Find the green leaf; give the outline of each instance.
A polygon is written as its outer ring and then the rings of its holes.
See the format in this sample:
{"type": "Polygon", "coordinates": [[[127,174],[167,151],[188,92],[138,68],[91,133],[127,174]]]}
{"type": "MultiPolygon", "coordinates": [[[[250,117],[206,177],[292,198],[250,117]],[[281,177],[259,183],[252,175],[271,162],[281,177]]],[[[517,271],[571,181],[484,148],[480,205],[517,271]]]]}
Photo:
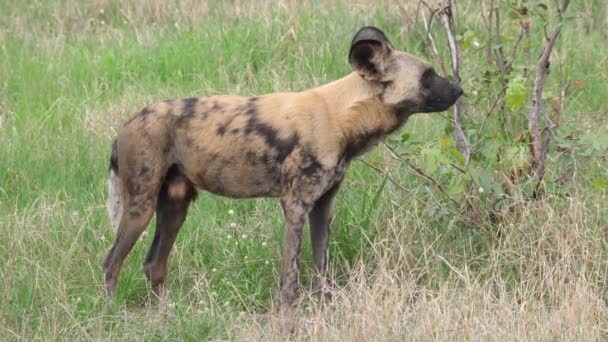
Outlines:
{"type": "Polygon", "coordinates": [[[506,106],[510,111],[515,112],[519,110],[523,107],[527,100],[528,96],[528,92],[525,85],[525,81],[523,77],[518,76],[509,81],[506,96],[506,106]]]}
{"type": "Polygon", "coordinates": [[[469,171],[472,178],[475,183],[479,186],[480,192],[487,191],[492,191],[494,188],[494,186],[492,178],[492,174],[490,170],[479,168],[470,168],[469,171]]]}
{"type": "Polygon", "coordinates": [[[548,6],[546,4],[542,3],[538,3],[537,6],[539,8],[545,10],[543,11],[547,11],[548,10],[548,6]]]}

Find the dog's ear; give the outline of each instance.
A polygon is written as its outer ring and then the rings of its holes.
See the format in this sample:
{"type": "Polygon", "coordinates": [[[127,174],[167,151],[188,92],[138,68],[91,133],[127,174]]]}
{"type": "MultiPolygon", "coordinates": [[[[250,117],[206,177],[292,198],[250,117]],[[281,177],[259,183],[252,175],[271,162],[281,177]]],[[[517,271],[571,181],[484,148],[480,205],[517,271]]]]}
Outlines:
{"type": "Polygon", "coordinates": [[[352,41],[349,56],[349,62],[354,70],[364,78],[368,80],[378,80],[382,79],[393,50],[390,43],[383,32],[379,29],[372,26],[368,26],[360,29],[355,35],[352,41]]]}

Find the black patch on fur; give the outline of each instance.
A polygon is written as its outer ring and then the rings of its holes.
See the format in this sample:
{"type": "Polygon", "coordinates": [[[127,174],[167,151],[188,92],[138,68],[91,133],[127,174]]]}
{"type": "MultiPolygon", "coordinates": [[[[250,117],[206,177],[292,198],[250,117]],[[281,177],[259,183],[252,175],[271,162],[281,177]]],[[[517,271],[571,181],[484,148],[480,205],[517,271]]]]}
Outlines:
{"type": "Polygon", "coordinates": [[[295,134],[285,140],[278,137],[278,130],[264,123],[258,121],[252,117],[247,124],[247,128],[262,137],[268,146],[276,148],[277,152],[276,161],[280,163],[284,161],[287,156],[293,151],[294,147],[298,144],[299,138],[295,134]]]}
{"type": "Polygon", "coordinates": [[[145,166],[145,165],[141,167],[139,176],[142,177],[146,175],[150,170],[151,169],[145,166]]]}
{"type": "Polygon", "coordinates": [[[182,114],[185,117],[193,117],[196,112],[196,106],[199,100],[198,98],[193,97],[191,98],[187,98],[182,100],[184,104],[182,114]]]}
{"type": "Polygon", "coordinates": [[[153,112],[155,112],[149,107],[151,106],[147,106],[140,112],[140,116],[144,117],[145,118],[149,114],[153,112]]]}
{"type": "Polygon", "coordinates": [[[306,176],[311,176],[321,169],[322,167],[320,163],[315,159],[313,159],[309,165],[305,167],[301,168],[302,174],[306,176]]]}
{"type": "Polygon", "coordinates": [[[114,173],[118,175],[118,165],[117,146],[117,142],[115,139],[112,145],[109,169],[114,171],[114,173]]]}
{"type": "Polygon", "coordinates": [[[236,135],[237,134],[240,132],[240,129],[236,128],[234,129],[233,130],[232,128],[231,133],[236,135]]]}
{"type": "Polygon", "coordinates": [[[226,131],[226,126],[228,125],[223,125],[219,124],[217,129],[216,132],[218,135],[222,136],[224,135],[226,131]]]}
{"type": "Polygon", "coordinates": [[[309,147],[305,147],[301,153],[302,161],[302,165],[306,165],[304,167],[300,167],[302,174],[309,177],[314,175],[318,171],[322,169],[322,166],[312,152],[309,147]]]}
{"type": "Polygon", "coordinates": [[[381,130],[374,130],[362,135],[356,137],[351,141],[347,145],[344,152],[345,157],[348,161],[358,156],[365,151],[365,149],[370,147],[369,145],[372,140],[378,139],[386,135],[388,133],[382,130],[381,130]]]}
{"type": "Polygon", "coordinates": [[[277,129],[267,124],[260,121],[258,117],[258,110],[256,102],[259,100],[259,97],[250,97],[246,105],[242,108],[249,117],[244,129],[244,133],[247,135],[251,134],[255,134],[263,138],[266,144],[276,149],[277,150],[276,161],[282,163],[285,159],[293,150],[298,143],[299,137],[295,134],[288,138],[284,139],[278,137],[279,133],[277,129]]]}
{"type": "Polygon", "coordinates": [[[402,100],[396,104],[394,108],[395,108],[396,114],[400,122],[405,121],[405,120],[410,115],[419,111],[421,106],[418,102],[410,100],[402,100]]]}
{"type": "Polygon", "coordinates": [[[259,159],[256,153],[252,151],[247,151],[246,154],[245,153],[247,163],[248,163],[252,165],[256,165],[259,163],[259,159]]]}
{"type": "Polygon", "coordinates": [[[421,84],[423,88],[429,89],[433,86],[432,85],[434,79],[437,75],[433,68],[427,68],[423,73],[421,76],[420,81],[421,84]]]}
{"type": "Polygon", "coordinates": [[[145,122],[150,114],[154,112],[155,111],[151,109],[150,106],[147,106],[140,111],[138,116],[142,122],[145,122]]]}
{"type": "Polygon", "coordinates": [[[223,105],[221,104],[216,100],[213,101],[213,107],[212,105],[211,111],[218,111],[223,109],[223,105]]]}

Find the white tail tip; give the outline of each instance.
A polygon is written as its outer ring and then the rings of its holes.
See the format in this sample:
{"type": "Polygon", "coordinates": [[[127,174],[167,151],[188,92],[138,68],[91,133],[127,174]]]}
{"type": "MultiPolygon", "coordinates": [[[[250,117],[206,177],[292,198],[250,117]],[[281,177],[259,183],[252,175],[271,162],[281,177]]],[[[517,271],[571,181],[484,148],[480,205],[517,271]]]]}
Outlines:
{"type": "Polygon", "coordinates": [[[110,170],[110,174],[108,182],[108,211],[110,219],[115,231],[117,231],[121,220],[123,208],[122,189],[122,185],[121,181],[119,177],[114,171],[115,170],[110,170]]]}

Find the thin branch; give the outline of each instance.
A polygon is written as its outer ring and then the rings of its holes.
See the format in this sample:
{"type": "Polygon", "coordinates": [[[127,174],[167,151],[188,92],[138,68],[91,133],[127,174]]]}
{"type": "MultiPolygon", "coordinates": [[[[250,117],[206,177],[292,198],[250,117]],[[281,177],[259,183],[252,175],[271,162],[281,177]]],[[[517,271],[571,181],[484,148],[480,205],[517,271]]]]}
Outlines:
{"type": "MultiPolygon", "coordinates": [[[[425,20],[425,29],[427,33],[423,33],[416,27],[416,31],[419,35],[421,39],[426,47],[431,49],[430,57],[434,59],[439,66],[440,64],[441,69],[444,70],[443,61],[440,57],[433,42],[429,42],[429,36],[431,36],[430,31],[430,27],[427,27],[425,20]]],[[[418,23],[418,18],[420,13],[425,13],[421,9],[421,5],[429,6],[422,0],[419,0],[416,14],[415,23],[418,23]]],[[[400,0],[395,0],[396,3],[403,16],[406,17],[408,16],[405,6],[400,0]]]]}
{"type": "Polygon", "coordinates": [[[409,190],[397,182],[388,172],[383,170],[377,166],[363,159],[358,159],[358,160],[378,173],[385,176],[391,183],[401,190],[410,193],[413,191],[409,190]]]}
{"type": "Polygon", "coordinates": [[[429,44],[432,50],[433,54],[439,62],[439,64],[443,73],[445,73],[445,67],[443,62],[441,58],[439,58],[439,53],[436,46],[433,36],[431,32],[431,28],[424,12],[422,10],[421,14],[426,33],[427,38],[430,44],[429,44]]]}
{"type": "Polygon", "coordinates": [[[495,52],[496,56],[496,62],[499,69],[502,73],[504,75],[508,74],[507,65],[505,60],[504,51],[501,45],[500,28],[500,11],[496,8],[494,12],[495,14],[495,25],[496,35],[497,51],[495,52]]]}
{"type": "Polygon", "coordinates": [[[404,163],[412,169],[417,174],[424,179],[428,181],[443,194],[449,200],[456,206],[461,206],[456,200],[452,198],[442,185],[431,176],[429,175],[423,170],[415,165],[410,161],[404,158],[400,155],[391,147],[385,143],[383,144],[394,158],[404,163]]]}
{"type": "Polygon", "coordinates": [[[526,41],[524,47],[524,60],[525,66],[523,70],[523,75],[527,82],[528,79],[529,81],[529,68],[531,64],[531,52],[530,45],[531,47],[530,40],[530,31],[529,27],[530,23],[528,22],[524,22],[524,26],[526,27],[525,31],[525,35],[526,41]]]}
{"type": "MultiPolygon", "coordinates": [[[[454,24],[452,12],[452,0],[445,0],[443,4],[443,8],[439,11],[439,15],[442,21],[448,39],[448,43],[451,55],[452,68],[452,72],[456,82],[460,85],[461,78],[460,75],[460,57],[458,44],[454,32],[454,24]]],[[[462,98],[458,99],[453,108],[456,140],[458,148],[465,159],[465,164],[468,168],[469,162],[470,164],[471,151],[467,138],[462,127],[462,117],[463,113],[462,106],[462,98]]]]}
{"type": "Polygon", "coordinates": [[[492,22],[493,11],[494,5],[494,1],[492,0],[490,6],[489,11],[486,7],[485,0],[481,0],[480,7],[481,5],[481,15],[487,30],[488,39],[487,40],[487,61],[488,65],[492,64],[493,60],[492,53],[492,43],[493,39],[492,22]],[[487,12],[487,17],[483,14],[487,12]]]}
{"type": "Polygon", "coordinates": [[[509,60],[507,64],[507,69],[510,73],[512,66],[515,60],[517,51],[526,31],[526,27],[524,23],[520,22],[520,28],[519,32],[512,49],[509,60]]]}
{"type": "MultiPolygon", "coordinates": [[[[505,85],[497,96],[493,104],[484,116],[484,120],[481,125],[479,129],[479,132],[483,132],[490,116],[494,111],[497,106],[500,102],[502,100],[504,100],[504,94],[505,94],[508,87],[509,86],[505,85]]],[[[471,154],[473,155],[478,152],[477,151],[482,138],[482,134],[478,134],[476,142],[472,145],[471,150],[472,150],[471,154]]]]}
{"type": "Polygon", "coordinates": [[[570,0],[563,0],[561,7],[558,10],[558,23],[547,40],[541,51],[542,51],[537,64],[535,80],[533,90],[533,94],[532,107],[529,118],[529,128],[532,140],[532,147],[533,157],[532,161],[533,175],[534,179],[540,183],[544,177],[545,171],[545,161],[548,148],[549,140],[552,134],[552,124],[547,115],[543,110],[543,104],[542,95],[545,82],[550,70],[550,55],[556,40],[560,33],[562,21],[562,15],[568,7],[570,0]],[[539,128],[539,117],[542,113],[545,128],[539,128]],[[547,138],[543,141],[541,136],[543,132],[547,132],[547,138]]]}

